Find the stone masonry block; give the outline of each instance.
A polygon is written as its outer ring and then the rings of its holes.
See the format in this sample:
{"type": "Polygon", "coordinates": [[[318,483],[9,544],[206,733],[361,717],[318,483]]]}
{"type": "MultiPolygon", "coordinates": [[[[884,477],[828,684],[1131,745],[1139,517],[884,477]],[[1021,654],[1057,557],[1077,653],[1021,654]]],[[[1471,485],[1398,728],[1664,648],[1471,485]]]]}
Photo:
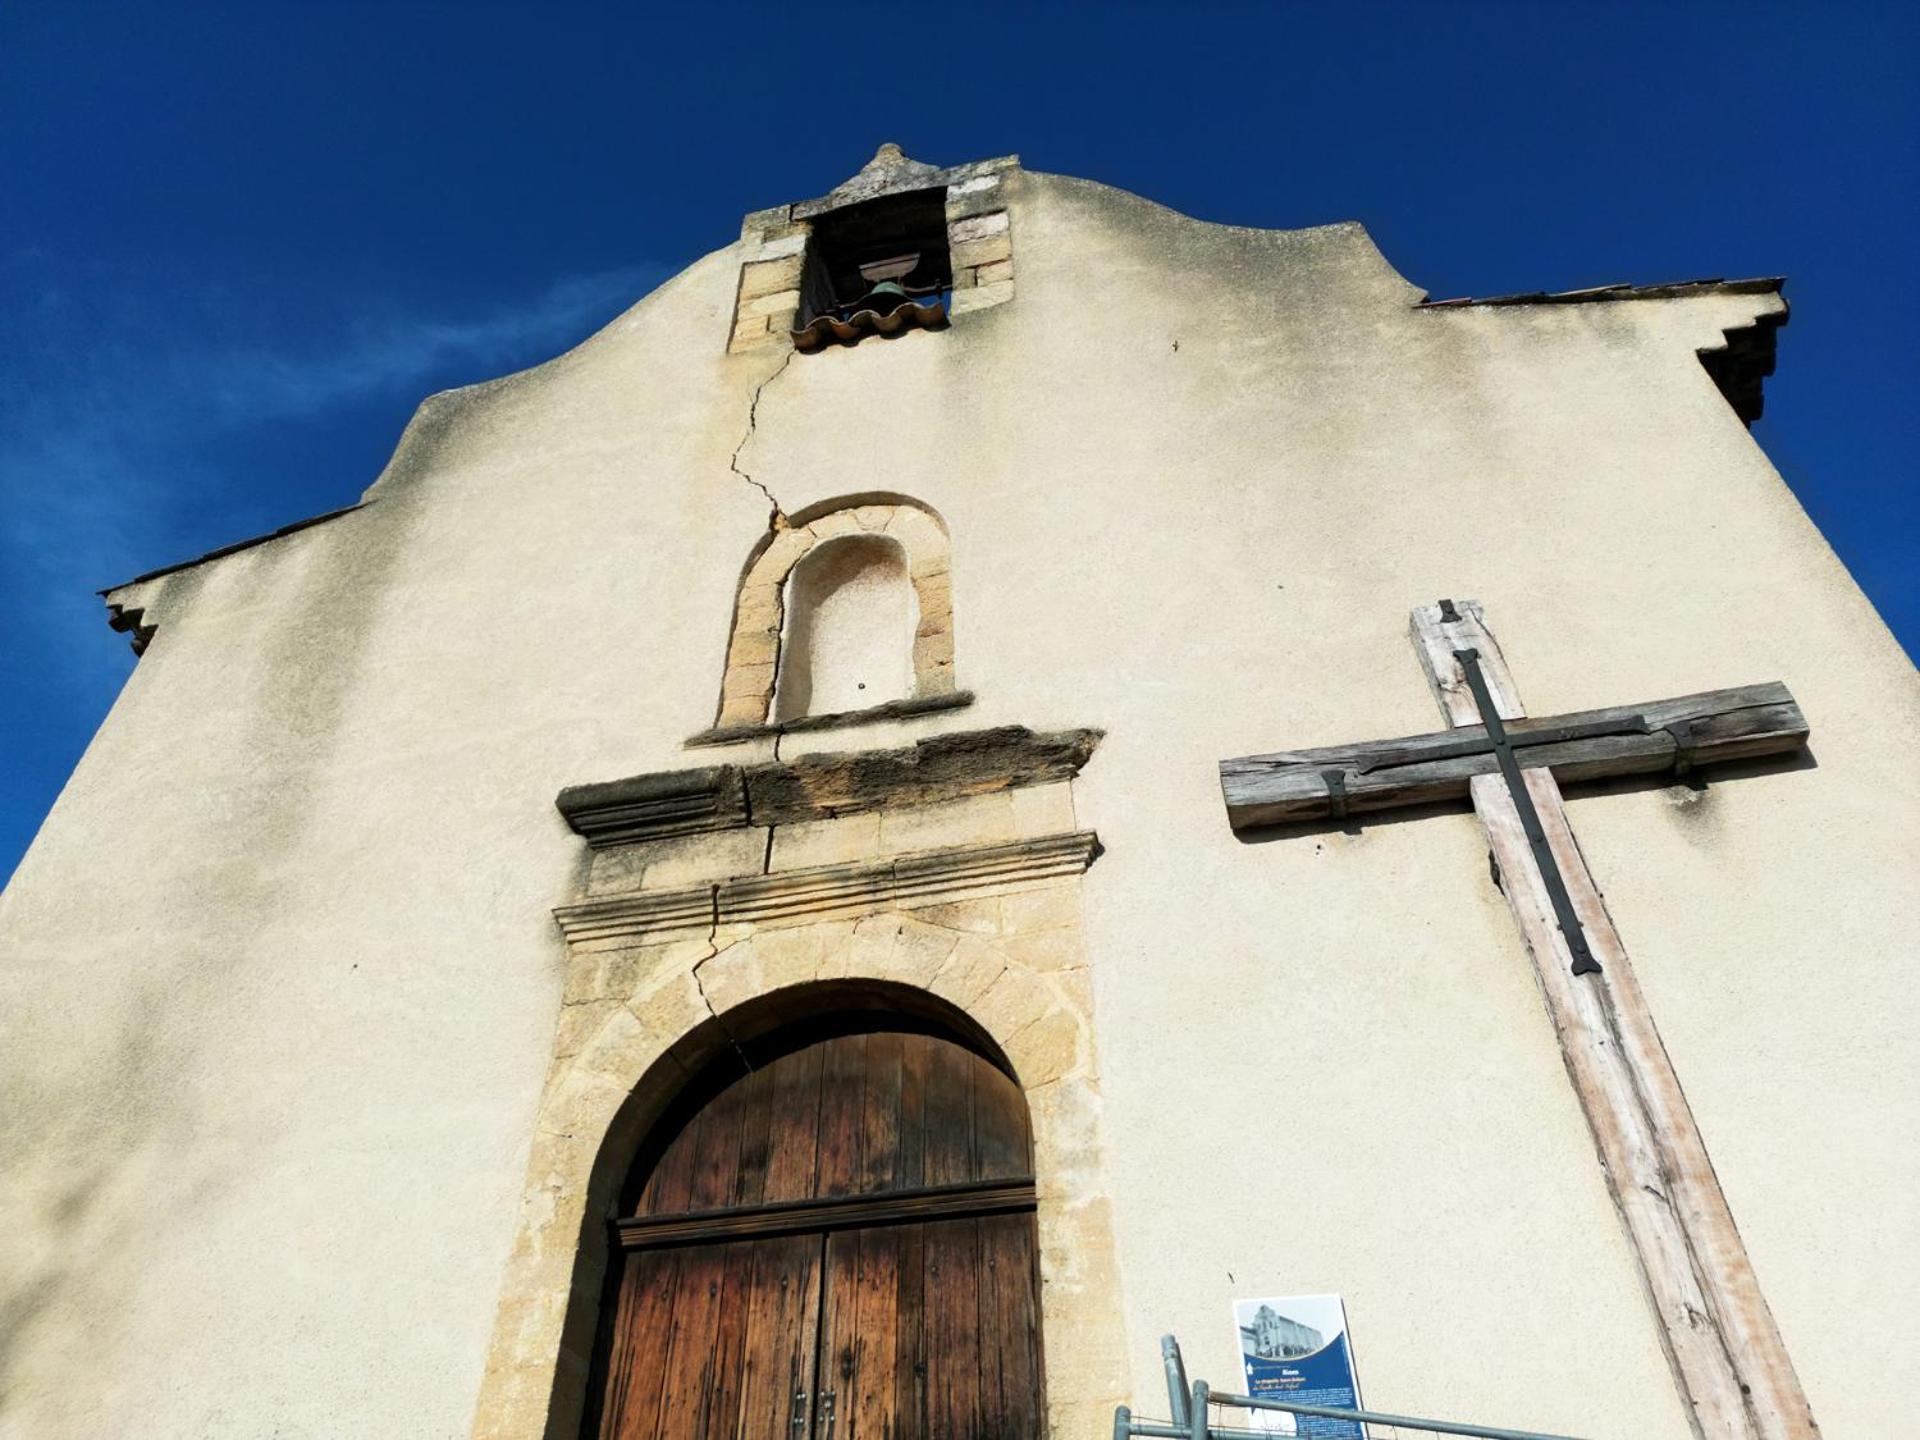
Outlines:
{"type": "Polygon", "coordinates": [[[762,260],[800,256],[804,254],[809,234],[809,227],[800,223],[777,226],[764,233],[756,258],[762,260]]]}
{"type": "Polygon", "coordinates": [[[742,587],[736,606],[735,634],[755,630],[780,630],[784,620],[784,605],[780,585],[770,582],[750,582],[742,587]]]}
{"type": "Polygon", "coordinates": [[[1012,281],[1001,281],[991,284],[978,286],[970,290],[956,291],[950,312],[956,316],[991,307],[1012,299],[1014,286],[1012,281]]]}
{"type": "Polygon", "coordinates": [[[925,923],[962,934],[984,936],[997,936],[1000,929],[1000,896],[977,896],[963,901],[948,901],[913,907],[911,913],[925,923]]]}
{"type": "Polygon", "coordinates": [[[766,719],[770,696],[763,694],[729,694],[725,698],[716,719],[716,727],[723,729],[738,726],[749,726],[763,724],[766,719]]]}
{"type": "Polygon", "coordinates": [[[902,505],[897,509],[887,528],[887,533],[900,542],[906,550],[911,565],[917,566],[935,556],[946,557],[949,547],[946,533],[938,521],[918,507],[902,505]]]}
{"type": "Polygon", "coordinates": [[[1003,791],[921,806],[880,811],[879,846],[881,854],[894,855],[963,845],[1004,843],[1017,838],[1010,795],[1003,791]]]}
{"type": "Polygon", "coordinates": [[[976,267],[974,274],[977,284],[983,285],[1012,280],[1014,275],[1012,258],[976,267]]]}
{"type": "Polygon", "coordinates": [[[724,679],[723,691],[728,697],[752,695],[765,699],[771,697],[774,688],[776,667],[772,662],[747,665],[730,665],[724,679]]]}
{"type": "Polygon", "coordinates": [[[1025,934],[1014,934],[1003,937],[999,943],[1012,960],[1037,973],[1045,973],[1085,968],[1090,963],[1084,937],[1077,926],[1025,934]]]}
{"type": "Polygon", "coordinates": [[[963,937],[946,963],[930,982],[928,987],[933,993],[968,1011],[1007,968],[1006,958],[983,940],[970,936],[963,937]]]}
{"type": "Polygon", "coordinates": [[[946,209],[949,224],[958,219],[1005,209],[1006,196],[997,176],[984,176],[949,187],[946,209]]]}
{"type": "Polygon", "coordinates": [[[779,585],[797,562],[817,541],[808,528],[784,529],[775,536],[753,564],[752,583],[779,585]]]}
{"type": "Polygon", "coordinates": [[[857,861],[879,854],[880,812],[871,811],[838,818],[785,824],[774,827],[770,870],[780,870],[857,861]]]}
{"type": "Polygon", "coordinates": [[[1009,964],[972,1005],[970,1012],[997,1042],[1005,1042],[1032,1026],[1056,1007],[1055,997],[1043,981],[1021,968],[1009,964]]]}
{"type": "Polygon", "coordinates": [[[600,1028],[586,1043],[575,1058],[575,1065],[585,1071],[604,1076],[629,1088],[664,1051],[665,1039],[649,1031],[632,1011],[623,1006],[608,1015],[600,1028]]]}
{"type": "Polygon", "coordinates": [[[949,245],[959,245],[1007,232],[1009,228],[1007,212],[1003,210],[951,221],[948,227],[949,245]]]}
{"type": "Polygon", "coordinates": [[[1003,232],[998,234],[952,246],[950,250],[951,262],[954,268],[980,266],[1010,258],[1012,253],[1010,235],[1003,232]]]}
{"type": "Polygon", "coordinates": [[[1021,837],[1030,837],[1069,833],[1076,829],[1076,821],[1070,784],[1062,783],[1024,786],[1010,792],[1016,826],[1021,837]]]}
{"type": "Polygon", "coordinates": [[[742,220],[742,236],[749,239],[758,240],[769,233],[777,232],[791,225],[791,207],[786,204],[749,213],[742,220]]]}
{"type": "Polygon", "coordinates": [[[1084,1029],[1075,1017],[1058,1008],[1048,1011],[1039,1019],[1003,1039],[1007,1057],[1024,1087],[1030,1088],[1047,1085],[1081,1068],[1084,1056],[1084,1029]]]}
{"type": "Polygon", "coordinates": [[[624,1008],[618,1000],[603,999],[583,1003],[563,1005],[556,1029],[554,1051],[555,1058],[567,1059],[577,1054],[597,1032],[614,1010],[624,1008]]]}
{"type": "Polygon", "coordinates": [[[777,663],[780,637],[778,627],[746,628],[737,630],[729,654],[729,659],[734,665],[751,666],[777,663]]]}
{"type": "MultiPolygon", "coordinates": [[[[1009,934],[1032,934],[1078,925],[1080,919],[1079,902],[1079,883],[1078,878],[1016,890],[1002,897],[1003,922],[1009,934]]],[[[1022,797],[1044,797],[1048,791],[1057,792],[1060,800],[1048,803],[1045,827],[1033,833],[1022,829],[1022,834],[1059,834],[1072,830],[1071,803],[1066,783],[1010,792],[1009,802],[1017,824],[1030,822],[1033,812],[1022,810],[1018,803],[1022,797]]]]}
{"type": "Polygon", "coordinates": [[[952,688],[951,670],[956,656],[951,629],[917,635],[912,649],[917,694],[947,694],[952,688]]]}
{"type": "Polygon", "coordinates": [[[910,914],[891,912],[864,917],[856,924],[849,954],[849,963],[855,974],[895,979],[918,986],[926,986],[946,963],[959,943],[960,935],[954,929],[926,923],[910,914]]]}
{"type": "MultiPolygon", "coordinates": [[[[950,615],[952,607],[951,571],[914,576],[913,582],[922,620],[950,615]]],[[[950,628],[950,625],[942,625],[935,628],[950,628]]]]}
{"type": "Polygon", "coordinates": [[[853,508],[835,510],[818,516],[807,524],[806,530],[814,536],[817,542],[859,532],[863,529],[853,508]]]}
{"type": "Polygon", "coordinates": [[[800,297],[797,290],[786,290],[743,301],[742,309],[746,315],[767,317],[770,325],[772,317],[794,313],[797,309],[800,297]]]}
{"type": "Polygon", "coordinates": [[[742,267],[740,297],[744,301],[784,291],[798,291],[804,264],[800,256],[795,256],[751,262],[742,267]]]}

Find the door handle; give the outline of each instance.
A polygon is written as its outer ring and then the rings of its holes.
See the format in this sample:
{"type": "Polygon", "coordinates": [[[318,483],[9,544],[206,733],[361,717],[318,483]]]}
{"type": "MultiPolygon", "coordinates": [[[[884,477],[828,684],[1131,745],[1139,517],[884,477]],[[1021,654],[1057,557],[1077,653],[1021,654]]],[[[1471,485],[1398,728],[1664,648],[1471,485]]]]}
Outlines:
{"type": "Polygon", "coordinates": [[[805,1433],[808,1422],[808,1392],[804,1388],[795,1390],[793,1397],[790,1427],[795,1440],[805,1440],[805,1433]]]}
{"type": "Polygon", "coordinates": [[[823,1407],[823,1417],[825,1424],[825,1432],[823,1440],[832,1440],[835,1426],[835,1414],[836,1392],[830,1389],[821,1396],[823,1407]]]}

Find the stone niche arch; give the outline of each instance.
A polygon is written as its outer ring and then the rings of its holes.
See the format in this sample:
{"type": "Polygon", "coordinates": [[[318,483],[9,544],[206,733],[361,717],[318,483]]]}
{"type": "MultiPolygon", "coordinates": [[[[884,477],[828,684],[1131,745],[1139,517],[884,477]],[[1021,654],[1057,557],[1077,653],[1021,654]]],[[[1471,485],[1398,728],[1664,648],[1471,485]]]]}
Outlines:
{"type": "MultiPolygon", "coordinates": [[[[812,719],[817,722],[902,702],[931,706],[959,695],[955,674],[950,536],[944,521],[931,507],[904,495],[872,492],[831,499],[801,510],[759,540],[744,566],[738,588],[714,735],[812,719]],[[819,698],[841,708],[823,712],[813,701],[822,678],[813,667],[824,655],[814,646],[816,609],[828,595],[844,611],[861,603],[862,594],[885,605],[885,570],[903,565],[913,601],[898,640],[907,652],[899,664],[870,659],[865,662],[886,689],[907,689],[904,695],[886,695],[872,705],[844,706],[850,690],[844,683],[826,687],[819,698]]],[[[884,619],[869,628],[874,634],[853,644],[873,644],[887,627],[884,619]]],[[[853,628],[842,619],[841,635],[853,628]]]]}
{"type": "Polygon", "coordinates": [[[901,910],[830,923],[770,928],[597,952],[561,1018],[552,1071],[540,1104],[517,1234],[509,1258],[473,1430],[476,1440],[577,1440],[596,1407],[594,1363],[621,1191],[648,1139],[721,1056],[781,1029],[845,1015],[889,1016],[896,1025],[953,1037],[1014,1080],[1030,1116],[1048,1435],[1098,1433],[1125,1395],[1125,1350],[1109,1203],[1099,1186],[1097,1073],[1092,1054],[1089,984],[1079,934],[1059,927],[1060,902],[1042,890],[1026,906],[1005,905],[1002,934],[949,928],[901,910]]]}

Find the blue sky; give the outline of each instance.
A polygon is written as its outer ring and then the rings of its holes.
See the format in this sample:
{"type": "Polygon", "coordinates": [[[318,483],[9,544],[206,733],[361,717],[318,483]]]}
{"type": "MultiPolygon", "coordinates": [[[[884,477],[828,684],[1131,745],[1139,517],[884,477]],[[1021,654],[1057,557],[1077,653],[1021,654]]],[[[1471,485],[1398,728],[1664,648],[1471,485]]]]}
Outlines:
{"type": "Polygon", "coordinates": [[[1362,219],[1400,271],[1438,297],[1725,275],[1787,274],[1795,311],[1756,435],[1912,653],[1920,650],[1915,347],[1908,291],[1920,259],[1920,6],[1443,4],[839,7],[352,4],[151,5],[13,0],[0,9],[0,777],[0,875],[16,862],[132,666],[123,638],[106,630],[96,588],[358,498],[422,395],[536,363],[584,337],[670,273],[734,236],[744,211],[825,191],[890,139],[939,164],[1017,151],[1030,167],[1105,180],[1206,219],[1279,228],[1362,219]]]}

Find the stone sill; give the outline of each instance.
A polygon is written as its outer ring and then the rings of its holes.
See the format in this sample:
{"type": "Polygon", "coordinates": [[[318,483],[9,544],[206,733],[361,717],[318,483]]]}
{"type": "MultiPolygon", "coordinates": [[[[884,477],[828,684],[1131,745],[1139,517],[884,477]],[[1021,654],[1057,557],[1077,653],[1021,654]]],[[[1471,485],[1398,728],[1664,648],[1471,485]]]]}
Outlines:
{"type": "Polygon", "coordinates": [[[861,710],[798,717],[790,720],[763,724],[714,727],[697,733],[683,742],[689,747],[718,746],[794,733],[851,727],[869,723],[906,718],[970,706],[976,697],[969,690],[893,701],[861,710]]]}

